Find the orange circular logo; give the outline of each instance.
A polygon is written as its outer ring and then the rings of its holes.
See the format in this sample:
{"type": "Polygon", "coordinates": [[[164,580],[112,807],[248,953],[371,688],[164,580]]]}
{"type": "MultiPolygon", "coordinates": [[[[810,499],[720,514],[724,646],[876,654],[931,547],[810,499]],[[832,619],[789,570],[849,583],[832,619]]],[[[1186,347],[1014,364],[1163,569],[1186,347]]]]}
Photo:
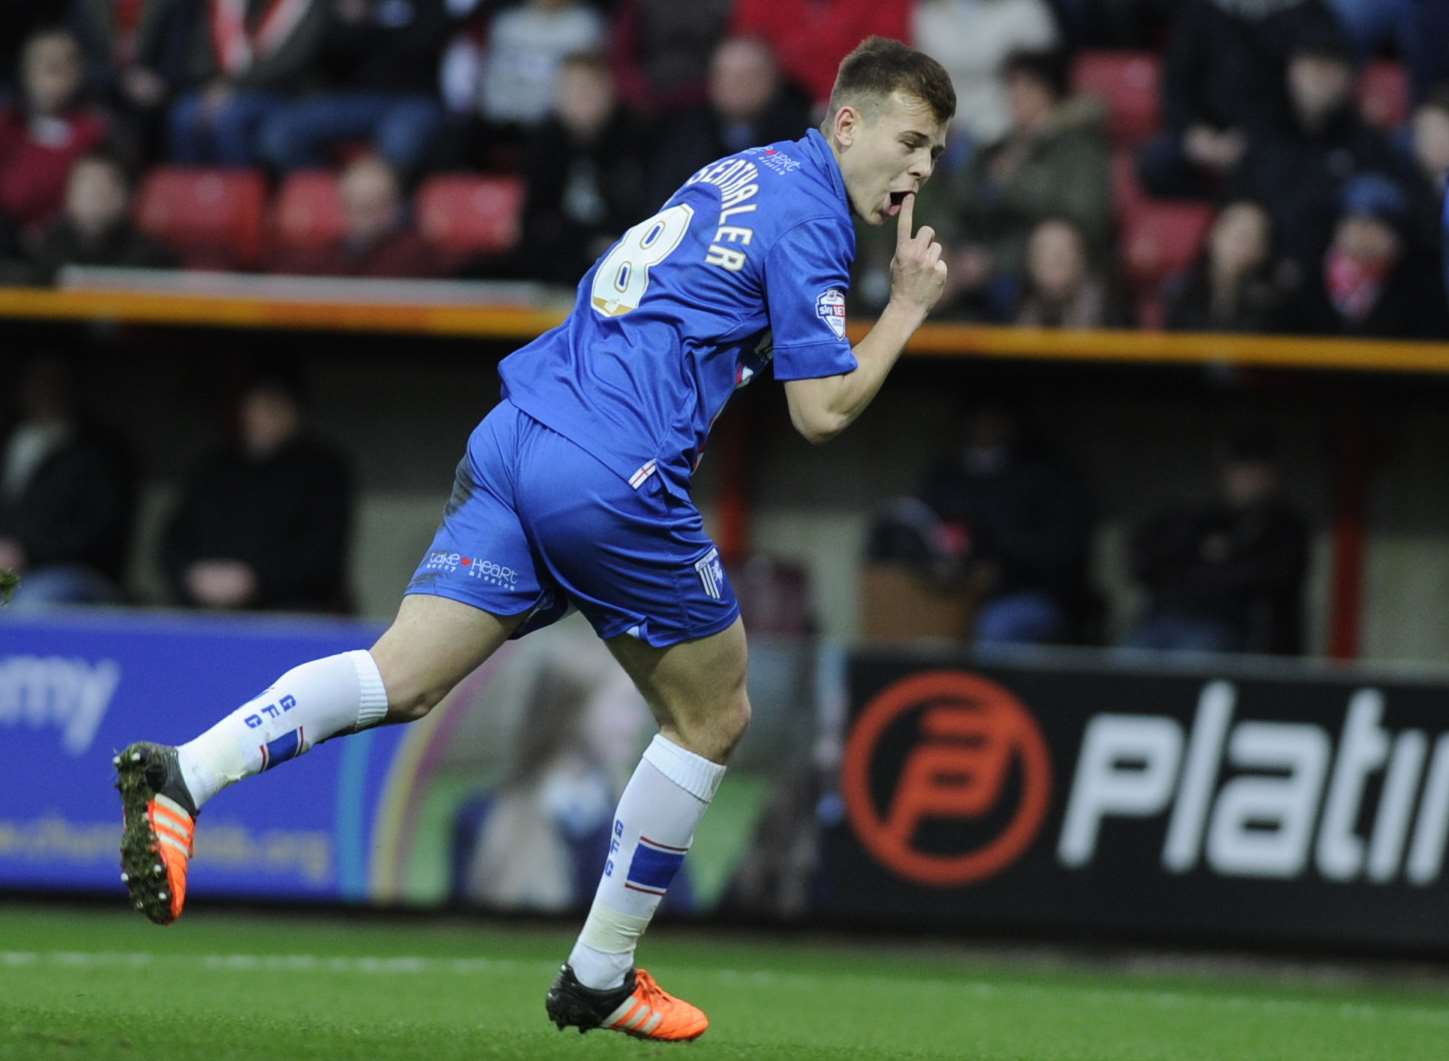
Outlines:
{"type": "Polygon", "coordinates": [[[846,746],[842,771],[842,786],[848,817],[857,838],[879,862],[905,878],[930,886],[953,887],[995,876],[1016,861],[1034,841],[1049,808],[1052,783],[1050,759],[1038,724],[1013,694],[1001,686],[980,677],[956,671],[933,671],[907,677],[885,688],[861,711],[846,746]],[[918,728],[895,779],[894,791],[882,802],[874,794],[872,771],[882,739],[903,714],[919,713],[918,728]],[[988,841],[951,854],[917,847],[922,824],[932,819],[987,824],[1004,820],[988,841]],[[1014,810],[1002,806],[1014,789],[1019,792],[1014,810]]]}

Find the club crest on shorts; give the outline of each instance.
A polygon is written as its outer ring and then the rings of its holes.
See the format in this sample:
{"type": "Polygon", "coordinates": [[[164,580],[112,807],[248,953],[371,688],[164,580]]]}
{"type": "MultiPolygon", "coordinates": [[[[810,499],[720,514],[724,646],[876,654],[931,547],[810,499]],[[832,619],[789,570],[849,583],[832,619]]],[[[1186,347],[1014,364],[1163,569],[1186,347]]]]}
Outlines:
{"type": "Polygon", "coordinates": [[[725,577],[723,566],[717,549],[712,549],[702,558],[696,562],[694,566],[706,594],[713,599],[717,600],[721,599],[725,577]]]}
{"type": "Polygon", "coordinates": [[[845,297],[842,291],[832,288],[818,295],[816,307],[817,316],[827,324],[838,338],[844,338],[846,321],[845,297]]]}

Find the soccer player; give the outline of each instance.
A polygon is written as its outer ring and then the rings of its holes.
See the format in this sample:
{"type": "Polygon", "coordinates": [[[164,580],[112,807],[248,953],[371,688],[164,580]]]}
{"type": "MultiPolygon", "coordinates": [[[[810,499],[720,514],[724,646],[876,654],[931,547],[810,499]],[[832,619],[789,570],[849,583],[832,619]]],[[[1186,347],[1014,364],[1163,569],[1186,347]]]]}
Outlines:
{"type": "Polygon", "coordinates": [[[197,811],[222,788],[296,757],[320,741],[373,726],[419,719],[505,642],[580,610],[653,708],[660,728],[620,798],[603,874],[581,935],[546,996],[547,1013],[559,1027],[608,1028],[659,1041],[693,1039],[709,1026],[702,1011],[664,992],[634,961],[635,947],[681,864],[747,722],[746,643],[736,600],[688,489],[711,425],[732,393],[768,368],[785,386],[792,423],[812,444],[829,440],[862,414],[943,289],[947,270],[930,227],[912,233],[914,195],[931,174],[956,104],[948,75],[936,61],[895,41],[870,37],[842,61],[823,127],[797,140],[749,149],[700,169],[654,215],[629,229],[583,278],[569,319],[502,361],[503,399],[472,432],[437,536],[411,580],[395,621],[372,648],[303,663],[194,740],[180,746],[133,743],[116,759],[124,812],[122,874],[137,908],[161,925],[181,916],[197,811]],[[852,214],[875,226],[897,220],[890,302],[868,334],[852,347],[843,312],[854,245],[852,214]]]}

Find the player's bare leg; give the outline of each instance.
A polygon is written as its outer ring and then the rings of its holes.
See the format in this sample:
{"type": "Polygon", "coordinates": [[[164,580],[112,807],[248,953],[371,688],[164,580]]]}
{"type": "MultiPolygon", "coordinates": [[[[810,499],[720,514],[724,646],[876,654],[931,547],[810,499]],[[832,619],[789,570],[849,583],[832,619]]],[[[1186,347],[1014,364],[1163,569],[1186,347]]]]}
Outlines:
{"type": "Polygon", "coordinates": [[[182,914],[196,818],[202,805],[226,786],[292,759],[321,741],[377,725],[421,719],[457,683],[496,651],[523,617],[499,617],[443,597],[413,595],[404,598],[395,621],[370,651],[349,652],[305,663],[287,672],[257,697],[245,703],[197,738],[179,747],[140,742],[128,746],[114,759],[123,806],[122,877],[138,910],[158,924],[169,924],[182,914]]]}
{"type": "Polygon", "coordinates": [[[609,857],[582,934],[546,998],[548,1013],[559,1027],[606,1028],[645,1038],[673,1040],[695,1039],[707,1029],[709,1021],[699,1009],[662,991],[645,970],[634,968],[634,949],[683,860],[696,827],[724,774],[724,762],[748,726],[750,710],[745,684],[747,650],[742,622],[738,621],[714,636],[657,649],[628,636],[614,639],[608,645],[653,710],[661,728],[619,800],[609,857]]]}

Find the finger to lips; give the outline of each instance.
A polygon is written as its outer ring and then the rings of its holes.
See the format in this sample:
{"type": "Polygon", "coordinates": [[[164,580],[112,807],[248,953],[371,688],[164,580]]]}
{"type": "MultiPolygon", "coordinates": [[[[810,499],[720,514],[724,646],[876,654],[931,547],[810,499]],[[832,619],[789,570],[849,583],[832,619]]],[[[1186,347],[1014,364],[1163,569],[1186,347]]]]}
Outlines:
{"type": "Polygon", "coordinates": [[[913,210],[915,198],[914,193],[909,193],[903,198],[898,216],[898,247],[902,247],[911,241],[911,231],[913,220],[913,210]]]}

